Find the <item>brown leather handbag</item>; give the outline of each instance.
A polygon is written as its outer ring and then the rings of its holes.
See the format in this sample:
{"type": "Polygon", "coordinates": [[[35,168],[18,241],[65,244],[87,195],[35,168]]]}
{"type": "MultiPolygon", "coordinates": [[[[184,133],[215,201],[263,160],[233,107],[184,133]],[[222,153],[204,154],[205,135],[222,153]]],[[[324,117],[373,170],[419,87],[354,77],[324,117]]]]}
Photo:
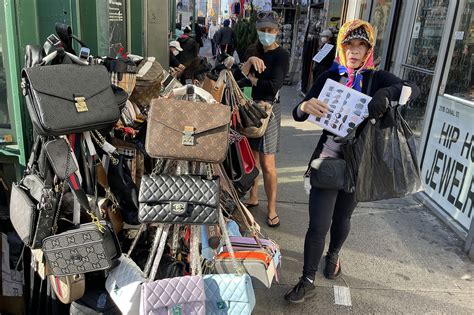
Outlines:
{"type": "Polygon", "coordinates": [[[229,126],[231,118],[231,111],[230,107],[217,103],[209,104],[209,103],[160,98],[152,101],[148,117],[148,125],[146,137],[145,149],[150,156],[156,158],[163,158],[214,163],[221,163],[225,158],[228,148],[229,126]]]}
{"type": "Polygon", "coordinates": [[[224,77],[224,73],[221,73],[218,80],[216,81],[212,79],[208,76],[206,74],[203,84],[202,88],[211,94],[217,102],[221,102],[223,97],[225,85],[224,77]]]}
{"type": "Polygon", "coordinates": [[[160,96],[161,84],[164,75],[162,66],[156,61],[154,57],[147,57],[142,60],[137,69],[136,80],[135,87],[130,97],[130,100],[142,108],[147,108],[150,104],[151,100],[160,96]]]}

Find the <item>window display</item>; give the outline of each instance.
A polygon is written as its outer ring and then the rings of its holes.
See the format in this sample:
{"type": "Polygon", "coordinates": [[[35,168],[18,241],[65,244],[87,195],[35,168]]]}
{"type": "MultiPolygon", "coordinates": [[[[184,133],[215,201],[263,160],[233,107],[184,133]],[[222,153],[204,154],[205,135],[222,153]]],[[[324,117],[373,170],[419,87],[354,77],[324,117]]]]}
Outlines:
{"type": "Polygon", "coordinates": [[[458,29],[454,33],[455,44],[448,76],[444,93],[470,101],[474,103],[474,91],[473,78],[474,74],[473,63],[474,36],[473,32],[474,28],[474,18],[473,14],[474,4],[472,1],[466,4],[466,8],[463,13],[458,29]]]}
{"type": "Polygon", "coordinates": [[[414,23],[411,34],[411,38],[405,64],[403,64],[404,70],[403,75],[403,79],[412,81],[420,88],[421,94],[418,99],[410,103],[407,108],[403,111],[403,115],[413,129],[416,135],[420,136],[422,131],[425,113],[429,95],[432,86],[432,82],[446,20],[448,5],[448,1],[440,0],[435,1],[425,0],[421,0],[418,5],[414,23]]]}

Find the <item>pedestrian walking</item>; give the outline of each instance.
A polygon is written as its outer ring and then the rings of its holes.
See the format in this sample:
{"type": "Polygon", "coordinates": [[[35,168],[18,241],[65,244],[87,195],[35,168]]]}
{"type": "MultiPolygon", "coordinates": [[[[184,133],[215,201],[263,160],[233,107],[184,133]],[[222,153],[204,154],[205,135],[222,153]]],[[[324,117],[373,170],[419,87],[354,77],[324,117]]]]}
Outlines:
{"type": "MultiPolygon", "coordinates": [[[[373,54],[375,39],[373,27],[369,23],[359,20],[346,22],[340,29],[337,41],[337,55],[338,67],[332,68],[319,76],[303,101],[293,111],[293,116],[296,121],[304,121],[311,115],[318,117],[324,117],[328,112],[328,105],[317,98],[327,79],[334,80],[372,97],[372,100],[368,103],[369,119],[378,119],[386,113],[392,101],[398,101],[403,85],[407,83],[412,89],[412,99],[419,94],[419,89],[412,83],[406,82],[386,71],[377,71],[373,69],[373,54]]],[[[341,276],[342,270],[339,253],[350,231],[351,216],[357,204],[354,193],[350,193],[340,190],[316,188],[312,185],[309,198],[309,227],[306,234],[304,248],[304,264],[302,276],[297,284],[283,296],[288,302],[299,303],[315,293],[314,279],[324,250],[326,234],[330,231],[330,241],[324,271],[324,276],[329,279],[335,279],[341,276]]],[[[341,149],[341,144],[337,142],[334,135],[324,130],[311,160],[323,157],[344,158],[341,149]]]]}
{"type": "MultiPolygon", "coordinates": [[[[255,102],[263,101],[268,102],[273,104],[272,115],[265,133],[261,138],[249,139],[250,144],[257,164],[260,166],[263,173],[264,185],[268,201],[267,210],[267,224],[271,227],[276,227],[280,225],[280,221],[278,216],[276,207],[277,185],[276,162],[275,154],[279,151],[281,116],[279,100],[276,100],[277,95],[283,84],[286,76],[289,70],[289,53],[275,41],[279,32],[279,17],[277,13],[272,11],[262,11],[257,14],[256,26],[258,33],[258,41],[254,46],[249,49],[249,57],[242,67],[242,73],[248,77],[248,84],[252,86],[252,96],[255,102]]],[[[256,180],[245,203],[249,207],[258,206],[258,180],[256,180]]]]}
{"type": "Polygon", "coordinates": [[[228,19],[224,21],[223,26],[215,35],[215,40],[216,44],[220,46],[221,53],[226,53],[232,57],[237,46],[237,38],[235,33],[233,29],[230,28],[230,19],[229,21],[228,19]]]}
{"type": "Polygon", "coordinates": [[[216,19],[214,19],[213,18],[212,23],[209,29],[209,37],[211,41],[211,45],[212,53],[213,58],[216,58],[216,42],[214,38],[215,34],[220,30],[220,25],[218,25],[216,19]]]}

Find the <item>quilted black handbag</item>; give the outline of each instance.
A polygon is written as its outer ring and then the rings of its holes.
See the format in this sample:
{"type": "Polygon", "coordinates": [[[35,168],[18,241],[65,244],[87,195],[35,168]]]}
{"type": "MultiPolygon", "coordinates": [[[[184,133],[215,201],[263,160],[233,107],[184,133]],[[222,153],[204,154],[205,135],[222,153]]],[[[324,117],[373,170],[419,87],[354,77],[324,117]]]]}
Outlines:
{"type": "Polygon", "coordinates": [[[120,106],[117,102],[125,103],[127,94],[119,101],[111,86],[109,74],[104,66],[98,65],[84,66],[72,64],[61,64],[27,68],[22,71],[22,82],[23,92],[26,97],[26,103],[31,118],[37,132],[42,135],[61,135],[106,128],[115,123],[120,117],[120,106]]]}
{"type": "Polygon", "coordinates": [[[140,188],[139,199],[139,221],[143,223],[164,223],[187,224],[216,224],[218,221],[218,214],[220,195],[219,177],[215,176],[208,180],[206,176],[182,175],[159,174],[161,175],[147,175],[143,176],[140,188]]]}
{"type": "Polygon", "coordinates": [[[118,259],[121,255],[121,250],[116,236],[111,227],[104,221],[82,224],[78,228],[45,238],[42,247],[48,266],[53,274],[57,276],[64,276],[104,270],[111,268],[114,260],[118,259]]]}

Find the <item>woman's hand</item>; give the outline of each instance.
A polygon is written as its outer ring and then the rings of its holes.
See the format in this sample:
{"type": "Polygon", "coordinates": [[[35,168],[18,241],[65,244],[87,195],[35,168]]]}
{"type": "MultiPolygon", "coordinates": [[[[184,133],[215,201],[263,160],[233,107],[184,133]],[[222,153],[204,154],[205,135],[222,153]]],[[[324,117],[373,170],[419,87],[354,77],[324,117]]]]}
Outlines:
{"type": "Polygon", "coordinates": [[[265,71],[266,67],[263,60],[257,57],[250,57],[245,63],[242,67],[242,69],[241,70],[244,75],[248,76],[251,68],[253,66],[258,73],[263,73],[261,72],[265,71]]]}
{"type": "Polygon", "coordinates": [[[257,84],[258,79],[252,74],[250,74],[249,73],[248,78],[251,82],[252,86],[256,86],[257,84]]]}
{"type": "Polygon", "coordinates": [[[308,114],[318,117],[323,117],[327,114],[328,110],[328,105],[324,102],[315,98],[311,98],[310,100],[303,102],[300,106],[301,111],[302,111],[308,114]]]}

